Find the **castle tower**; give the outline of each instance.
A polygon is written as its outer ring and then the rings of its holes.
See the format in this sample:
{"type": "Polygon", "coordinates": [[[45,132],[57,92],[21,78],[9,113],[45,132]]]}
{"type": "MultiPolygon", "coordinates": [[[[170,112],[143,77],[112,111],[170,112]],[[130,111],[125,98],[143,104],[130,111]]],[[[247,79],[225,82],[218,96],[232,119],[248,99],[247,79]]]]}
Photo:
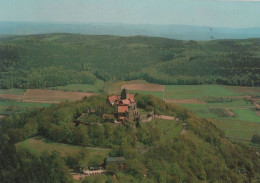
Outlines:
{"type": "Polygon", "coordinates": [[[124,88],[121,93],[121,100],[125,99],[129,99],[129,93],[127,89],[125,88],[124,88]]]}

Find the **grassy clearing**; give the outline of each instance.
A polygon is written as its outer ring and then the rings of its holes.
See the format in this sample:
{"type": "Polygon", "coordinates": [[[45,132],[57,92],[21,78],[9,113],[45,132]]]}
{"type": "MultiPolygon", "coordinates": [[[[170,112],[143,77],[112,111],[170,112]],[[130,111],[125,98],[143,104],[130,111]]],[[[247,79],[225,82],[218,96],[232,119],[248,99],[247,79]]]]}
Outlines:
{"type": "Polygon", "coordinates": [[[26,89],[0,89],[0,94],[4,94],[19,95],[23,95],[26,91],[26,89]]]}
{"type": "Polygon", "coordinates": [[[181,133],[182,129],[182,124],[179,122],[175,120],[170,120],[156,119],[149,123],[145,123],[143,124],[147,127],[155,126],[158,130],[159,129],[162,134],[161,139],[159,139],[163,142],[167,142],[169,141],[181,133]]]}
{"type": "Polygon", "coordinates": [[[98,79],[94,85],[88,84],[71,84],[64,86],[62,86],[52,87],[48,89],[59,90],[65,91],[82,92],[86,92],[97,93],[101,93],[103,92],[104,84],[105,84],[104,81],[100,80],[99,81],[98,79]]]}
{"type": "Polygon", "coordinates": [[[82,166],[86,168],[89,163],[89,162],[94,160],[98,162],[102,163],[104,159],[108,156],[109,151],[90,149],[88,149],[84,147],[77,146],[59,143],[57,143],[41,137],[33,137],[35,138],[30,138],[24,141],[17,143],[16,146],[18,150],[24,148],[35,154],[39,154],[44,152],[48,152],[57,151],[62,157],[71,156],[75,156],[80,152],[85,154],[85,158],[81,161],[82,166]]]}
{"type": "Polygon", "coordinates": [[[204,99],[207,97],[223,97],[240,96],[241,94],[230,90],[222,86],[218,85],[166,85],[165,88],[165,98],[170,99],[190,99],[188,98],[197,99],[204,99]]]}

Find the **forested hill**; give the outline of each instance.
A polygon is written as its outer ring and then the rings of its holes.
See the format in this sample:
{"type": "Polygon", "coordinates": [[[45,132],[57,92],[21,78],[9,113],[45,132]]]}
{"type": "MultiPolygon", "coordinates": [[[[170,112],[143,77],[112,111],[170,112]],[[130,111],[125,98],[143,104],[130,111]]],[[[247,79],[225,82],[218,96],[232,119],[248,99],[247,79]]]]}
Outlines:
{"type": "Polygon", "coordinates": [[[26,36],[4,37],[0,38],[0,88],[10,88],[14,87],[31,88],[36,88],[63,85],[75,83],[85,83],[94,84],[97,78],[104,80],[104,81],[116,79],[122,80],[135,79],[144,79],[151,82],[163,84],[197,84],[212,83],[232,85],[260,85],[260,39],[236,40],[220,40],[204,42],[172,40],[163,38],[141,37],[93,36],[69,34],[49,34],[45,35],[36,35],[26,36]]]}
{"type": "MultiPolygon", "coordinates": [[[[122,156],[126,157],[126,170],[122,170],[116,166],[106,166],[107,173],[102,181],[99,176],[92,176],[93,181],[86,179],[83,183],[90,182],[123,182],[142,182],[146,183],[161,182],[183,182],[192,183],[203,182],[207,183],[211,182],[240,183],[259,182],[260,166],[259,152],[246,145],[231,142],[225,138],[224,133],[207,120],[198,117],[187,110],[171,104],[167,104],[159,98],[137,94],[135,98],[141,111],[154,109],[156,114],[171,115],[179,118],[180,120],[156,120],[149,123],[142,123],[128,122],[124,125],[116,125],[101,117],[103,112],[110,113],[114,110],[106,101],[106,96],[94,96],[72,103],[66,102],[29,113],[21,114],[16,113],[0,120],[0,182],[72,182],[69,168],[79,171],[82,166],[88,166],[94,163],[98,165],[103,163],[103,159],[97,161],[84,151],[80,154],[70,155],[62,155],[57,152],[37,154],[37,151],[32,151],[29,143],[24,147],[14,146],[14,144],[31,137],[39,136],[47,138],[57,142],[83,146],[110,148],[109,156],[115,157],[122,156]],[[84,113],[87,121],[93,125],[74,124],[78,116],[84,113]],[[182,126],[182,121],[187,124],[185,129],[181,133],[175,130],[182,126]],[[86,114],[91,105],[96,112],[92,114],[86,114]],[[92,161],[81,162],[86,157],[90,157],[92,161]]],[[[49,150],[45,148],[43,152],[49,150]]]]}

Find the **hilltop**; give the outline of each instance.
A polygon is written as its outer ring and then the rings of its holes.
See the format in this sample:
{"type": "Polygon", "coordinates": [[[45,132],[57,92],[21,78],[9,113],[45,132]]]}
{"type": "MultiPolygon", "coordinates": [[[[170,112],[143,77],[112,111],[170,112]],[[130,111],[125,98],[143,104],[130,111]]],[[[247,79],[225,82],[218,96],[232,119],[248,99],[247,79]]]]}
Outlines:
{"type": "Polygon", "coordinates": [[[141,122],[138,126],[137,122],[129,122],[120,125],[114,124],[109,120],[101,117],[103,113],[111,113],[115,109],[110,106],[107,100],[107,96],[92,96],[76,102],[65,102],[24,114],[14,114],[1,120],[0,125],[1,138],[0,153],[2,154],[0,167],[1,173],[0,182],[11,181],[17,182],[28,181],[42,182],[54,180],[58,182],[73,182],[69,169],[78,171],[82,168],[95,165],[100,165],[105,157],[125,157],[126,168],[122,169],[117,165],[105,166],[107,174],[93,177],[88,177],[86,181],[109,182],[213,182],[247,182],[258,181],[260,160],[258,152],[246,145],[231,142],[225,138],[225,134],[210,122],[197,116],[183,108],[171,104],[167,104],[161,99],[147,95],[136,94],[135,98],[140,112],[154,110],[156,115],[173,116],[169,120],[155,119],[151,122],[141,122]],[[96,122],[86,125],[77,123],[78,117],[90,110],[94,112],[85,119],[89,122],[96,122]],[[66,146],[59,143],[64,143],[73,145],[74,152],[67,150],[66,146]],[[81,147],[94,147],[92,151],[84,151],[81,147]],[[51,143],[47,140],[39,140],[39,138],[52,139],[51,143]],[[56,149],[52,154],[50,149],[56,149]],[[94,152],[100,148],[101,152],[94,152]],[[41,150],[43,145],[46,149],[41,150]],[[37,147],[38,142],[41,147],[37,147]]]}
{"type": "Polygon", "coordinates": [[[71,84],[94,84],[99,80],[107,81],[112,80],[123,80],[144,79],[150,82],[161,84],[217,84],[251,86],[256,86],[260,84],[260,57],[259,53],[260,45],[260,39],[232,40],[198,41],[185,41],[162,38],[137,36],[131,37],[105,36],[96,36],[73,34],[43,34],[41,35],[19,36],[5,36],[0,39],[0,88],[38,88],[60,86],[71,84]]]}
{"type": "Polygon", "coordinates": [[[236,28],[214,27],[205,26],[183,25],[167,25],[145,24],[135,24],[113,23],[89,23],[85,24],[79,23],[63,23],[47,22],[43,23],[31,22],[0,22],[0,34],[11,35],[9,34],[16,35],[41,34],[52,33],[69,33],[76,34],[101,35],[133,36],[142,36],[159,37],[182,40],[201,40],[224,39],[238,39],[259,38],[260,32],[260,28],[236,28]]]}

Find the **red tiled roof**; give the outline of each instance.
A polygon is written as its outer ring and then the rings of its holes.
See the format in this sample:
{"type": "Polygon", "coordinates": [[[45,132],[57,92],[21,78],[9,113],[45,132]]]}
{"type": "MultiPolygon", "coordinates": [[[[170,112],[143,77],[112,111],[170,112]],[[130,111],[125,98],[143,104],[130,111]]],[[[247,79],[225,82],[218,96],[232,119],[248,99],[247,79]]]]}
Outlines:
{"type": "Polygon", "coordinates": [[[118,113],[123,113],[128,112],[128,106],[118,106],[118,113]]]}
{"type": "Polygon", "coordinates": [[[123,99],[125,100],[121,100],[120,103],[122,103],[124,105],[130,105],[130,100],[128,99],[123,99]]]}
{"type": "Polygon", "coordinates": [[[119,96],[113,95],[115,96],[112,96],[108,97],[108,99],[111,105],[115,104],[113,103],[118,103],[120,101],[121,97],[119,96]]]}
{"type": "Polygon", "coordinates": [[[132,104],[133,102],[134,104],[135,100],[134,94],[129,94],[129,98],[132,104]]]}

